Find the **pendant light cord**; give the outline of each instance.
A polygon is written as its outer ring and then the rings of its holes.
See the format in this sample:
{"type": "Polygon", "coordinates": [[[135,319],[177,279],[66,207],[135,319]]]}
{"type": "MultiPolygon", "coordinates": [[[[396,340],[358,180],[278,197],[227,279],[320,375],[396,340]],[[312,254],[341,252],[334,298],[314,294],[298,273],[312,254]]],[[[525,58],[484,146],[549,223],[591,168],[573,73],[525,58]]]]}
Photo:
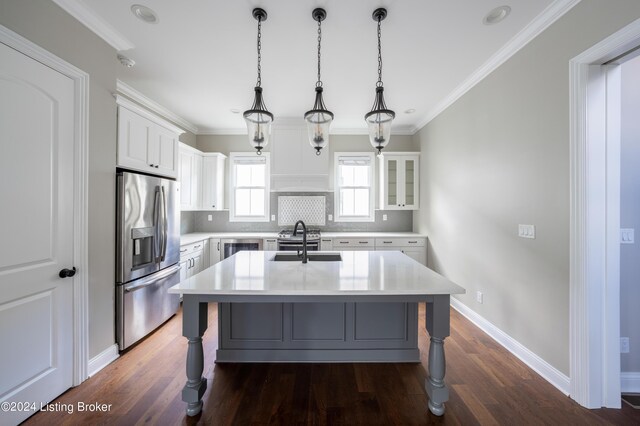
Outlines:
{"type": "Polygon", "coordinates": [[[318,77],[316,85],[316,87],[320,87],[322,86],[321,75],[321,40],[322,36],[321,27],[321,19],[318,19],[318,52],[317,57],[318,55],[317,71],[318,77]]]}
{"type": "Polygon", "coordinates": [[[383,86],[382,79],[382,66],[381,45],[381,23],[382,17],[378,17],[377,35],[378,37],[378,81],[376,85],[378,87],[379,87],[383,86]]]}
{"type": "Polygon", "coordinates": [[[257,42],[258,64],[257,68],[258,72],[257,83],[257,87],[261,87],[261,21],[262,21],[261,17],[258,17],[258,29],[257,42]]]}

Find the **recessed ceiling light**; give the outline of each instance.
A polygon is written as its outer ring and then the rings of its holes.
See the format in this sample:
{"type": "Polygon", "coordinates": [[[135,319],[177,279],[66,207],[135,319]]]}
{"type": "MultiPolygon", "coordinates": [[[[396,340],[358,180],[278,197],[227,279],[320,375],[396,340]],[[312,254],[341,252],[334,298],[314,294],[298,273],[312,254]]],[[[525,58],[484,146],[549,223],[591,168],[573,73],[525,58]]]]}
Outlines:
{"type": "Polygon", "coordinates": [[[412,108],[405,110],[404,113],[407,114],[411,114],[415,112],[416,110],[413,108],[412,108]]]}
{"type": "Polygon", "coordinates": [[[509,15],[511,11],[511,7],[504,5],[506,6],[501,6],[497,7],[492,10],[484,17],[483,22],[486,25],[491,25],[496,24],[502,21],[509,15]]]}
{"type": "Polygon", "coordinates": [[[240,113],[240,110],[238,109],[230,109],[230,112],[234,114],[236,114],[240,113]]]}
{"type": "Polygon", "coordinates": [[[121,64],[126,67],[129,68],[133,67],[135,65],[135,61],[121,54],[118,54],[117,57],[121,64]]]}
{"type": "Polygon", "coordinates": [[[153,24],[158,23],[159,19],[156,13],[151,9],[145,6],[137,4],[133,4],[131,8],[132,13],[138,18],[144,22],[153,24]]]}

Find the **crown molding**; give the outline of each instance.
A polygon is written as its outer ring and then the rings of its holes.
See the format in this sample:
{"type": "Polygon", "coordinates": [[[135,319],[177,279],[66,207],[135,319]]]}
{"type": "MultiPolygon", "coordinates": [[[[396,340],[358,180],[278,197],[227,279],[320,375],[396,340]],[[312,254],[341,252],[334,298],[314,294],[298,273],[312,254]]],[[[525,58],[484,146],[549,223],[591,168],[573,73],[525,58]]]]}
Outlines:
{"type": "Polygon", "coordinates": [[[199,134],[199,128],[190,122],[174,113],[168,109],[154,101],[130,86],[118,79],[117,82],[117,91],[121,94],[132,100],[169,121],[175,123],[194,134],[199,134]]]}
{"type": "Polygon", "coordinates": [[[175,133],[180,134],[185,133],[185,130],[175,125],[171,122],[152,112],[126,97],[116,93],[115,97],[117,105],[124,107],[153,122],[175,133]]]}
{"type": "Polygon", "coordinates": [[[107,22],[98,15],[90,8],[76,0],[52,0],[56,4],[93,32],[118,51],[128,50],[134,48],[134,44],[107,22]]]}
{"type": "Polygon", "coordinates": [[[512,38],[499,50],[494,54],[482,65],[471,74],[468,78],[432,109],[425,116],[415,127],[414,133],[418,131],[435,118],[471,89],[531,41],[580,2],[582,0],[556,0],[545,9],[532,21],[512,38]]]}

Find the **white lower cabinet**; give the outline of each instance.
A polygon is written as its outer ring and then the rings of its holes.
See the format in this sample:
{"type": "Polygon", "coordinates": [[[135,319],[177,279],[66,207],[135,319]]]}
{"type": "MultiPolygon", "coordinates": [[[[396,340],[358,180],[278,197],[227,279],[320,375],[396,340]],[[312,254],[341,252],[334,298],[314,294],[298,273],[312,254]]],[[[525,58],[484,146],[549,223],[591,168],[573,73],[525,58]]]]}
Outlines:
{"type": "Polygon", "coordinates": [[[320,249],[322,251],[329,251],[333,250],[333,240],[331,239],[325,238],[321,238],[320,249]]]}
{"type": "Polygon", "coordinates": [[[200,272],[208,266],[209,260],[209,239],[181,246],[180,251],[181,281],[182,281],[200,272]]]}
{"type": "Polygon", "coordinates": [[[375,238],[332,238],[332,250],[364,251],[367,250],[375,250],[375,238]]]}
{"type": "Polygon", "coordinates": [[[222,260],[221,247],[221,239],[217,238],[209,238],[209,266],[212,266],[222,260]]]}
{"type": "Polygon", "coordinates": [[[266,251],[276,251],[278,250],[278,246],[277,239],[275,238],[265,238],[263,242],[263,250],[266,251]]]}
{"type": "Polygon", "coordinates": [[[427,264],[427,255],[426,238],[422,237],[418,238],[404,238],[376,238],[375,245],[375,250],[392,250],[390,251],[398,250],[420,263],[426,266],[427,264]]]}

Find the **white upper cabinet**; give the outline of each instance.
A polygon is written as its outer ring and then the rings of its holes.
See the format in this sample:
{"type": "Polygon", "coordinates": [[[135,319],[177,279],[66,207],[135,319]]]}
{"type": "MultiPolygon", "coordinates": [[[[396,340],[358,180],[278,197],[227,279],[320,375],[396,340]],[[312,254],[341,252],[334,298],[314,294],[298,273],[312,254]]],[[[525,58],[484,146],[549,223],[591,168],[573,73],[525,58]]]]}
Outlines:
{"type": "Polygon", "coordinates": [[[202,153],[202,191],[201,208],[204,210],[224,210],[225,169],[225,161],[227,157],[220,153],[202,153]]]}
{"type": "Polygon", "coordinates": [[[178,179],[180,186],[180,203],[182,211],[201,210],[224,210],[225,161],[227,157],[219,153],[205,153],[180,142],[179,147],[179,170],[178,179]]]}
{"type": "Polygon", "coordinates": [[[117,165],[121,167],[173,178],[177,178],[178,166],[178,139],[183,130],[160,118],[123,97],[117,95],[118,113],[118,132],[117,155],[117,165]]]}
{"type": "Polygon", "coordinates": [[[379,199],[380,209],[385,210],[417,210],[419,206],[419,153],[412,152],[406,153],[401,153],[389,152],[379,156],[380,195],[379,199]]]}
{"type": "Polygon", "coordinates": [[[203,159],[202,155],[199,151],[184,144],[180,143],[179,154],[179,172],[178,179],[180,186],[180,202],[181,210],[198,210],[200,207],[200,202],[202,167],[203,159]]]}
{"type": "Polygon", "coordinates": [[[272,131],[272,149],[271,191],[329,191],[329,147],[324,148],[321,155],[316,155],[316,151],[310,145],[307,138],[307,130],[303,120],[292,120],[290,122],[275,124],[272,131]]]}

